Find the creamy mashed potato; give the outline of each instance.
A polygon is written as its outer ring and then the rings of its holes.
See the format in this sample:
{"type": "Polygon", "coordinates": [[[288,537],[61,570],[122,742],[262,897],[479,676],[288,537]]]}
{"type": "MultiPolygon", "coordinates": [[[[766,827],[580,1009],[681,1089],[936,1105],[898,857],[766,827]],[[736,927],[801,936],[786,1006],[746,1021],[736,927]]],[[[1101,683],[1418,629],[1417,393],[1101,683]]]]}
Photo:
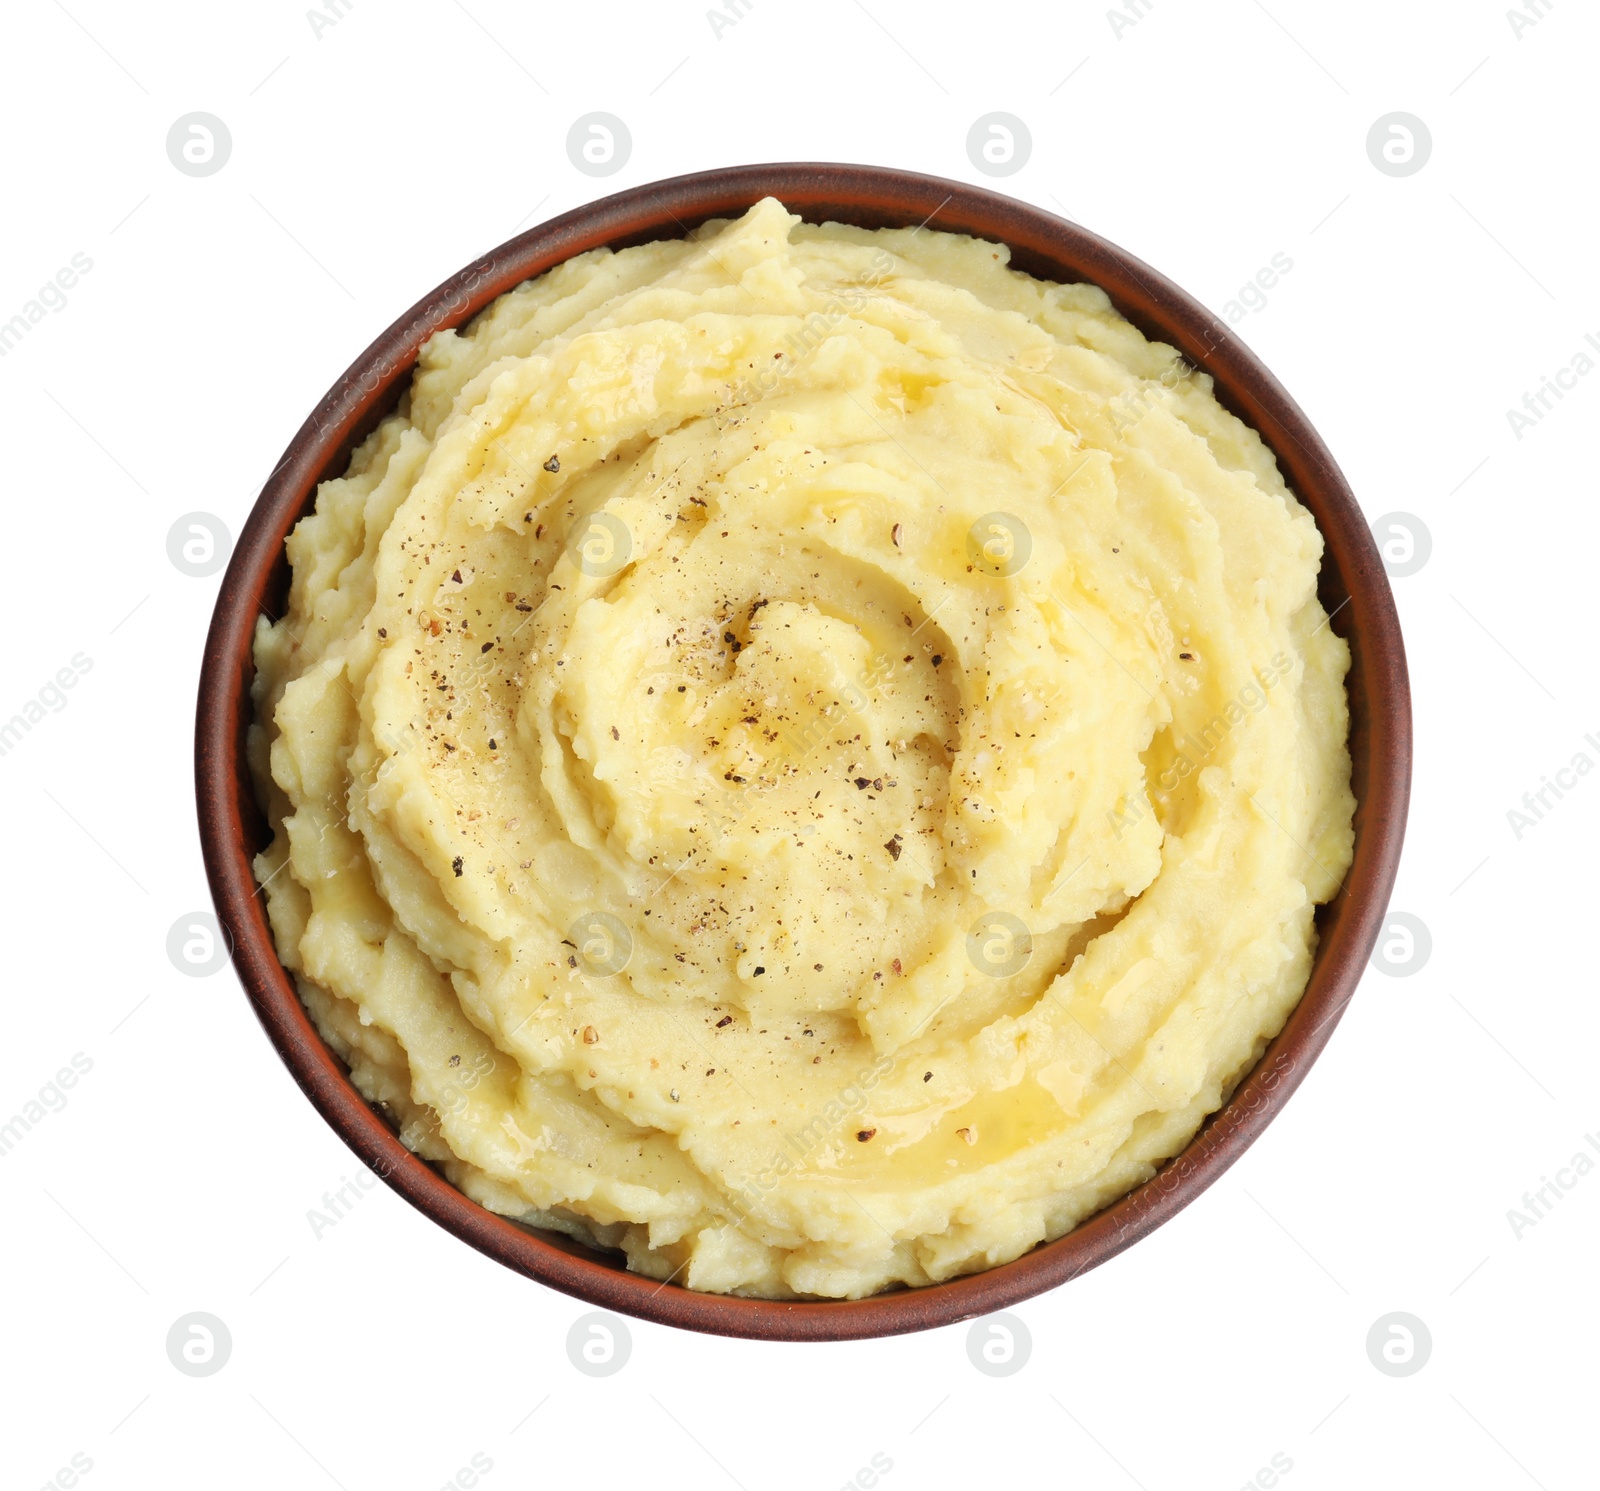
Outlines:
{"type": "Polygon", "coordinates": [[[321,1031],[412,1147],[486,1208],[625,1252],[632,1268],[703,1291],[850,1297],[984,1269],[1065,1232],[1178,1153],[1278,1032],[1309,977],[1315,905],[1337,891],[1352,845],[1344,644],[1315,598],[1322,539],[1261,442],[1168,347],[1145,340],[1093,285],[1049,285],[1009,269],[1004,247],[936,232],[805,225],[772,199],[684,240],[586,254],[503,296],[462,332],[441,332],[425,348],[410,391],[288,539],[293,578],[288,615],[259,629],[253,758],[276,837],[257,863],[279,949],[321,1031]]]}

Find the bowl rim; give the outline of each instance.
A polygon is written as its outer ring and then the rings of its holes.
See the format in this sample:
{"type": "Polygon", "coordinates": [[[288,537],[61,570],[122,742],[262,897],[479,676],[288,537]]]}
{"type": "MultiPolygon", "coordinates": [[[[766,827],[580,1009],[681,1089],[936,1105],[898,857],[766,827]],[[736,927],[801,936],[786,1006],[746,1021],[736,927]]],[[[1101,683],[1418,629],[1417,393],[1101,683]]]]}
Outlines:
{"type": "Polygon", "coordinates": [[[1409,798],[1412,726],[1405,652],[1393,596],[1372,535],[1349,486],[1309,419],[1255,356],[1208,310],[1141,260],[1074,223],[984,188],[893,168],[826,162],[788,162],[731,167],[640,184],[542,223],[481,256],[417,302],[360,354],[309,415],[262,486],[223,575],[204,650],[197,698],[195,765],[199,830],[207,878],[238,976],[270,1040],[317,1111],[375,1174],[445,1229],[510,1268],[595,1306],[685,1329],[759,1339],[844,1341],[956,1324],[1019,1303],[1105,1262],[1193,1202],[1244,1152],[1298,1087],[1355,992],[1384,918],[1398,865],[1409,798]],[[553,1233],[535,1232],[478,1206],[402,1145],[318,1034],[277,954],[250,863],[264,823],[251,795],[245,751],[255,626],[267,595],[287,582],[286,533],[311,504],[319,481],[342,473],[352,449],[400,397],[423,341],[440,329],[462,325],[505,291],[590,248],[678,237],[710,218],[732,216],[768,194],[811,221],[836,220],[871,226],[931,225],[1006,243],[1014,266],[1047,279],[1098,283],[1126,318],[1212,376],[1218,398],[1262,435],[1295,495],[1315,516],[1326,543],[1320,587],[1354,653],[1347,688],[1357,807],[1354,858],[1338,894],[1319,913],[1320,940],[1306,992],[1258,1063],[1186,1147],[1150,1179],[1061,1237],[1002,1265],[937,1284],[845,1301],[782,1301],[700,1293],[628,1271],[611,1258],[553,1233]]]}

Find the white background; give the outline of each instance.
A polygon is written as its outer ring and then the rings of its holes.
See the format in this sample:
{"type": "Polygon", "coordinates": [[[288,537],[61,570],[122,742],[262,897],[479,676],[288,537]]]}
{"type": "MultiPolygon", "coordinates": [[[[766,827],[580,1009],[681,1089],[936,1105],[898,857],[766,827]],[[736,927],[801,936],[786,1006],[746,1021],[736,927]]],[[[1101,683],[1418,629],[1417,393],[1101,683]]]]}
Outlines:
{"type": "Polygon", "coordinates": [[[1279,1454],[1287,1488],[1592,1486],[1597,1176],[1583,1177],[1519,1236],[1507,1215],[1600,1131],[1592,901],[1600,779],[1588,776],[1518,839],[1506,814],[1596,734],[1594,423],[1600,376],[1579,384],[1519,440],[1506,414],[1600,330],[1594,271],[1595,15],[1566,0],[1517,30],[1501,0],[1425,4],[1130,0],[1137,22],[1115,29],[1101,3],[982,5],[943,15],[907,0],[758,1],[718,35],[703,4],[520,6],[505,0],[362,0],[317,32],[299,0],[210,6],[75,0],[8,9],[0,36],[6,169],[0,322],[80,252],[94,268],[0,360],[5,479],[3,720],[81,652],[93,668],[1,761],[7,958],[0,1122],[81,1051],[93,1069],[4,1155],[0,1479],[30,1491],[82,1454],[93,1487],[444,1487],[479,1452],[488,1489],[550,1482],[832,1490],[885,1454],[884,1486],[1244,1487],[1279,1454]],[[1394,906],[1424,920],[1434,950],[1410,978],[1370,973],[1326,1053],[1264,1139],[1202,1200],[1107,1267],[1017,1309],[1034,1342],[1024,1370],[995,1380],[970,1364],[965,1329],[835,1347],[742,1343],[634,1323],[627,1367],[596,1381],[569,1364],[565,1333],[586,1307],[484,1260],[380,1186],[317,1238],[306,1214],[359,1166],[293,1086],[229,971],[191,979],[167,959],[168,927],[208,904],[191,804],[192,709],[200,649],[218,581],[179,573],[165,551],[174,518],[200,509],[239,531],[262,480],[314,401],[363,346],[427,289],[515,231],[617,189],[693,169],[784,158],[872,161],[993,185],[1081,222],[1142,256],[1218,311],[1279,251],[1294,267],[1238,328],[1322,429],[1369,515],[1414,513],[1433,535],[1429,563],[1395,585],[1410,652],[1418,739],[1412,815],[1394,906]],[[174,1320],[197,1309],[224,1319],[234,1342],[224,1370],[199,1380],[173,1370],[163,1343],[174,1320]],[[1025,119],[1034,145],[1024,169],[991,183],[967,158],[967,128],[992,109],[1025,119]],[[634,136],[626,168],[598,181],[568,162],[566,130],[591,109],[622,116],[634,136]],[[225,119],[234,145],[224,170],[195,180],[168,162],[167,129],[194,109],[225,119]],[[1425,119],[1434,145],[1424,170],[1394,179],[1367,158],[1368,127],[1393,109],[1425,119]],[[1427,1322],[1433,1353],[1421,1372],[1394,1379],[1368,1361],[1368,1327],[1397,1309],[1427,1322]]]}

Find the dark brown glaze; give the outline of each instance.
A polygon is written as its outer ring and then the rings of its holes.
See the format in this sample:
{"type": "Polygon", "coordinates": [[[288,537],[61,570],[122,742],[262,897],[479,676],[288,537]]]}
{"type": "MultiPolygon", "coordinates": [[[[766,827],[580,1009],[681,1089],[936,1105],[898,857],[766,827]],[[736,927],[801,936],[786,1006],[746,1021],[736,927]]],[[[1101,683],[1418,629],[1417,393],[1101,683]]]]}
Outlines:
{"type": "Polygon", "coordinates": [[[578,209],[517,237],[464,269],[417,304],[361,354],[296,434],[249,515],[223,579],[202,662],[196,724],[196,788],[204,859],[218,915],[231,939],[236,971],[270,1038],[312,1103],[361,1158],[412,1204],[474,1247],[533,1279],[602,1307],[687,1329],[761,1339],[844,1340],[928,1329],[987,1314],[1053,1288],[1117,1254],[1193,1201],[1239,1157],[1292,1094],[1329,1038],[1360,980],[1387,906],[1401,850],[1410,786],[1412,728],[1406,660],[1392,593],[1368,527],[1345,479],[1306,416],[1260,362],[1196,301],[1133,256],[1064,219],[980,188],[888,168],[786,162],[707,172],[641,186],[578,209]],[[1354,861],[1339,894],[1317,914],[1320,941],[1306,993],[1255,1069],[1182,1152],[1149,1181],[1062,1237],[1004,1265],[942,1284],[851,1301],[790,1303],[698,1293],[629,1273],[618,1257],[520,1226],[474,1204],[402,1145],[391,1127],[356,1091],[343,1064],[320,1039],[276,953],[250,861],[269,839],[245,761],[255,620],[283,613],[288,581],[284,537],[311,507],[320,481],[343,473],[353,447],[398,403],[421,345],[440,328],[460,326],[505,291],[585,250],[679,237],[710,218],[735,216],[769,193],[806,219],[874,227],[922,224],[1006,243],[1015,267],[1048,281],[1093,281],[1147,336],[1167,342],[1213,377],[1220,401],[1259,431],[1327,540],[1319,593],[1354,657],[1348,679],[1356,815],[1354,861]]]}

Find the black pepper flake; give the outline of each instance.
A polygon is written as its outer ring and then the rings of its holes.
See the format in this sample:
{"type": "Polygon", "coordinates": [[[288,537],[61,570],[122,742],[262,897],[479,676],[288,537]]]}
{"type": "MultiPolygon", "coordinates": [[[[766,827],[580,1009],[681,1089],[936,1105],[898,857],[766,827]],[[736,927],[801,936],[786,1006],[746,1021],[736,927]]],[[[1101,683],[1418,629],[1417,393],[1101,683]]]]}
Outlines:
{"type": "Polygon", "coordinates": [[[461,571],[457,568],[452,574],[452,582],[459,584],[463,583],[461,571]]]}
{"type": "Polygon", "coordinates": [[[610,733],[613,740],[619,741],[620,737],[618,729],[614,724],[610,729],[610,733]]]}
{"type": "Polygon", "coordinates": [[[1179,655],[1182,660],[1193,660],[1193,655],[1188,652],[1181,652],[1179,655]]]}
{"type": "Polygon", "coordinates": [[[493,649],[494,644],[492,641],[482,644],[480,650],[480,654],[484,654],[493,649]]]}
{"type": "Polygon", "coordinates": [[[854,784],[858,790],[863,790],[871,784],[869,779],[862,777],[858,777],[854,779],[854,784]]]}
{"type": "Polygon", "coordinates": [[[543,469],[553,474],[559,472],[560,468],[560,464],[558,456],[553,454],[550,458],[543,463],[543,469]]]}
{"type": "Polygon", "coordinates": [[[492,751],[497,749],[497,741],[492,737],[489,741],[489,747],[492,751]]]}
{"type": "Polygon", "coordinates": [[[857,1131],[856,1137],[859,1142],[868,1142],[873,1138],[877,1131],[874,1127],[857,1131]]]}
{"type": "Polygon", "coordinates": [[[381,640],[387,638],[387,629],[379,627],[377,631],[377,635],[381,640]]]}
{"type": "Polygon", "coordinates": [[[942,663],[944,659],[942,654],[934,654],[931,661],[933,667],[938,668],[942,663]]]}
{"type": "Polygon", "coordinates": [[[897,861],[901,854],[902,848],[900,841],[900,835],[897,834],[884,844],[892,859],[897,861]]]}
{"type": "Polygon", "coordinates": [[[932,1079],[933,1073],[929,1071],[924,1073],[923,1081],[926,1083],[932,1079]]]}
{"type": "Polygon", "coordinates": [[[733,1019],[732,1015],[726,1015],[717,1022],[716,1028],[723,1028],[732,1023],[733,1019]]]}
{"type": "Polygon", "coordinates": [[[464,861],[462,856],[456,856],[452,862],[452,868],[454,875],[458,878],[462,877],[464,870],[464,861]]]}
{"type": "Polygon", "coordinates": [[[753,975],[758,976],[764,974],[766,970],[764,966],[758,965],[753,970],[753,975]]]}

